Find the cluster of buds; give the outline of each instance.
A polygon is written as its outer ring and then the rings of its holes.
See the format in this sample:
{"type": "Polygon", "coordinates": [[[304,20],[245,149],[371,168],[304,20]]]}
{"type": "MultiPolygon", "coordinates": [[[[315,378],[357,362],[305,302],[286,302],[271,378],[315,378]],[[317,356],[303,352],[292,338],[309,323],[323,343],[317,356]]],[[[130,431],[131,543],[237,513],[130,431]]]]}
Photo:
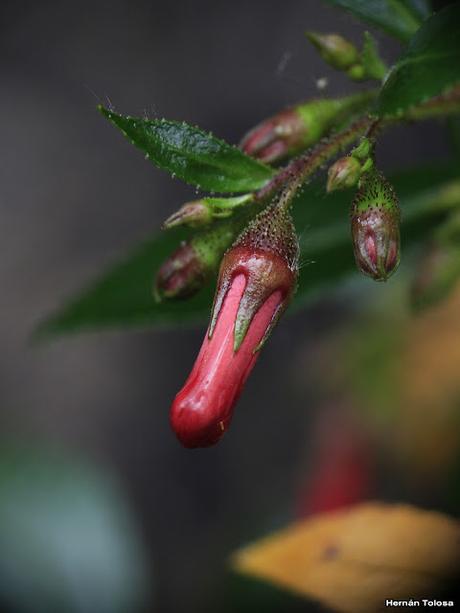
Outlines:
{"type": "Polygon", "coordinates": [[[324,136],[353,114],[366,108],[374,96],[374,92],[364,92],[341,98],[312,100],[285,110],[263,121],[249,132],[240,143],[240,148],[247,154],[263,162],[272,164],[276,163],[305,149],[316,143],[324,136]]]}
{"type": "Polygon", "coordinates": [[[375,41],[367,31],[365,34],[363,48],[361,52],[357,49],[355,45],[340,35],[334,33],[330,34],[324,34],[311,32],[307,32],[307,37],[319,52],[324,61],[336,69],[344,72],[353,80],[359,81],[367,79],[382,79],[387,71],[387,67],[381,59],[379,55],[375,41]]]}
{"type": "Polygon", "coordinates": [[[262,211],[234,243],[224,256],[220,268],[210,324],[194,367],[184,386],[177,395],[172,405],[170,417],[172,428],[185,447],[204,447],[216,443],[227,430],[232,418],[234,406],[266,340],[278,319],[288,304],[295,291],[298,271],[298,242],[290,215],[276,202],[262,211]]]}
{"type": "Polygon", "coordinates": [[[385,281],[394,273],[398,266],[400,257],[400,209],[396,195],[391,185],[379,171],[373,169],[363,175],[361,179],[361,185],[353,201],[351,209],[351,228],[354,252],[356,263],[360,271],[378,281],[385,281]]]}

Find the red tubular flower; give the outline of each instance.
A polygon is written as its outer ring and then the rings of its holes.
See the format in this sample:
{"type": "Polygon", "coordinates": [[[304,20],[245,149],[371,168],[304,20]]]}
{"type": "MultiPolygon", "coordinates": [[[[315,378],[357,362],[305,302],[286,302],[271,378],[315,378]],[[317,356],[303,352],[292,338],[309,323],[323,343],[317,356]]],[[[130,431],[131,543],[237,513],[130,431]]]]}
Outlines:
{"type": "Polygon", "coordinates": [[[170,418],[172,427],[182,444],[187,447],[205,447],[216,443],[228,428],[232,418],[234,406],[257,359],[260,350],[293,294],[297,276],[298,246],[293,226],[288,214],[271,206],[261,213],[224,256],[221,266],[210,325],[194,367],[182,390],[178,393],[172,405],[170,418]]]}

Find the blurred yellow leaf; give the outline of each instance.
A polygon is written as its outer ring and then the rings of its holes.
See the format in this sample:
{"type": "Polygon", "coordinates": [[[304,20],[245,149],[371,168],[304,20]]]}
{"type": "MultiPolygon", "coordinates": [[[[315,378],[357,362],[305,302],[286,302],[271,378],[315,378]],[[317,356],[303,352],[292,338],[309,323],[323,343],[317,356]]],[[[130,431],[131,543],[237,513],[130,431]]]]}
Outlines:
{"type": "Polygon", "coordinates": [[[457,576],[460,566],[460,526],[457,521],[439,513],[421,510],[407,505],[394,505],[367,503],[340,512],[324,514],[295,524],[237,552],[231,559],[236,571],[261,578],[310,598],[318,600],[324,605],[346,613],[374,613],[385,610],[385,599],[429,598],[436,595],[457,576]]]}

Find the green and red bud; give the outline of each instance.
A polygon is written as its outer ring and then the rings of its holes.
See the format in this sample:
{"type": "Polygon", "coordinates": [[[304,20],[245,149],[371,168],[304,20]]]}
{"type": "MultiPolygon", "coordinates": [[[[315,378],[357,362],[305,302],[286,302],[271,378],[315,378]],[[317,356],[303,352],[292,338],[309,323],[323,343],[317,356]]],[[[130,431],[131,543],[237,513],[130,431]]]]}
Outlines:
{"type": "Polygon", "coordinates": [[[188,241],[182,243],[174,253],[166,259],[159,269],[155,279],[153,293],[156,301],[160,302],[165,299],[181,299],[190,297],[202,288],[213,274],[217,271],[222,256],[238,234],[244,222],[242,218],[231,218],[233,219],[218,222],[209,229],[196,234],[188,241]]]}
{"type": "Polygon", "coordinates": [[[323,34],[311,32],[306,32],[307,37],[319,52],[324,61],[333,67],[339,70],[347,70],[359,62],[360,56],[358,49],[350,42],[340,35],[336,34],[323,34]]]}
{"type": "Polygon", "coordinates": [[[327,192],[346,189],[354,186],[357,184],[361,174],[361,164],[357,159],[351,156],[345,156],[336,161],[328,170],[327,192]]]}
{"type": "Polygon", "coordinates": [[[231,421],[235,404],[264,344],[277,320],[288,304],[296,288],[298,265],[298,242],[289,214],[273,205],[263,211],[241,235],[224,256],[220,270],[210,324],[200,352],[193,369],[183,388],[177,395],[171,408],[170,420],[172,427],[182,444],[187,447],[202,447],[214,444],[223,436],[231,421]]]}
{"type": "Polygon", "coordinates": [[[156,276],[154,288],[154,296],[157,302],[167,299],[177,299],[189,297],[197,292],[204,285],[207,275],[206,267],[200,259],[198,254],[193,245],[189,242],[183,242],[180,246],[161,266],[156,276]]]}
{"type": "Polygon", "coordinates": [[[386,281],[395,271],[399,265],[400,255],[400,209],[396,195],[392,187],[380,172],[372,170],[362,177],[360,187],[353,201],[351,211],[351,228],[354,252],[357,267],[360,271],[378,281],[386,281]]]}
{"type": "Polygon", "coordinates": [[[233,215],[233,213],[253,201],[253,197],[251,193],[230,197],[208,197],[186,203],[177,211],[170,216],[163,224],[164,229],[169,229],[182,225],[194,228],[208,225],[215,220],[227,218],[233,215]]]}
{"type": "Polygon", "coordinates": [[[163,225],[164,229],[170,229],[177,226],[186,225],[193,228],[199,227],[208,224],[212,219],[212,212],[205,200],[194,200],[186,203],[177,211],[167,218],[163,225]]]}
{"type": "Polygon", "coordinates": [[[240,144],[240,148],[247,154],[265,163],[274,163],[286,157],[290,154],[302,148],[305,137],[306,128],[301,115],[295,107],[282,111],[270,118],[262,122],[245,135],[240,144]]]}
{"type": "Polygon", "coordinates": [[[313,145],[354,113],[364,110],[375,96],[375,92],[363,92],[358,94],[342,98],[332,99],[315,99],[285,110],[263,121],[249,132],[240,143],[240,147],[246,154],[266,163],[276,163],[313,145]]]}

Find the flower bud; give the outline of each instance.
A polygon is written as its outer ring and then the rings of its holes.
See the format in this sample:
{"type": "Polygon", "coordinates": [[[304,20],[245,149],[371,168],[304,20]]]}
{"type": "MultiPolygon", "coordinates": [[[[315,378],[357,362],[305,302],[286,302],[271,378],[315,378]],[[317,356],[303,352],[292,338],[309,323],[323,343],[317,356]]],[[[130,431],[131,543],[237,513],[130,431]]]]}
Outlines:
{"type": "Polygon", "coordinates": [[[335,99],[315,99],[285,110],[262,122],[254,128],[245,136],[240,144],[240,148],[247,154],[266,163],[275,163],[304,149],[316,143],[332,129],[354,113],[362,110],[368,106],[375,93],[371,91],[335,99]]]}
{"type": "Polygon", "coordinates": [[[179,298],[185,298],[191,296],[203,286],[206,278],[206,270],[197,253],[192,244],[188,242],[183,242],[177,250],[163,263],[158,272],[155,280],[154,293],[155,299],[159,302],[164,299],[179,298]]]}
{"type": "Polygon", "coordinates": [[[163,224],[164,229],[170,229],[177,226],[185,225],[191,227],[198,227],[207,225],[217,219],[223,219],[232,216],[234,213],[252,202],[253,198],[251,193],[229,197],[208,197],[198,200],[185,203],[181,208],[170,216],[163,224]]]}
{"type": "Polygon", "coordinates": [[[167,218],[163,225],[164,229],[170,229],[177,226],[184,225],[192,227],[197,227],[208,224],[212,219],[212,213],[208,205],[205,200],[197,200],[195,201],[187,202],[177,211],[167,218]]]}
{"type": "Polygon", "coordinates": [[[194,367],[182,390],[178,393],[172,405],[170,418],[172,427],[182,444],[187,447],[204,447],[216,443],[229,427],[234,406],[257,359],[259,351],[295,291],[298,267],[298,242],[289,214],[274,204],[262,211],[225,254],[221,265],[210,325],[194,367]]]}
{"type": "Polygon", "coordinates": [[[380,172],[373,170],[363,176],[360,188],[357,193],[352,204],[351,215],[351,229],[355,259],[359,270],[365,274],[379,281],[386,281],[395,271],[399,265],[400,253],[400,209],[396,195],[392,187],[380,172]]]}
{"type": "Polygon", "coordinates": [[[359,178],[361,173],[361,164],[356,158],[349,156],[345,156],[336,161],[328,170],[327,191],[328,192],[350,188],[357,184],[359,178]]]}
{"type": "Polygon", "coordinates": [[[324,61],[339,70],[347,70],[359,61],[360,54],[357,48],[343,37],[336,34],[322,34],[311,32],[307,32],[307,36],[311,43],[316,47],[324,61]]]}
{"type": "Polygon", "coordinates": [[[290,108],[282,111],[276,115],[264,121],[251,130],[243,139],[239,147],[248,155],[252,156],[265,163],[273,163],[282,159],[302,147],[306,127],[299,112],[294,108],[290,108]]]}
{"type": "Polygon", "coordinates": [[[233,218],[229,220],[217,222],[211,229],[197,234],[190,240],[182,243],[180,247],[162,264],[156,276],[153,292],[156,301],[160,302],[164,299],[177,299],[188,298],[201,289],[210,277],[217,269],[223,254],[240,230],[243,222],[242,218],[233,218]]]}

